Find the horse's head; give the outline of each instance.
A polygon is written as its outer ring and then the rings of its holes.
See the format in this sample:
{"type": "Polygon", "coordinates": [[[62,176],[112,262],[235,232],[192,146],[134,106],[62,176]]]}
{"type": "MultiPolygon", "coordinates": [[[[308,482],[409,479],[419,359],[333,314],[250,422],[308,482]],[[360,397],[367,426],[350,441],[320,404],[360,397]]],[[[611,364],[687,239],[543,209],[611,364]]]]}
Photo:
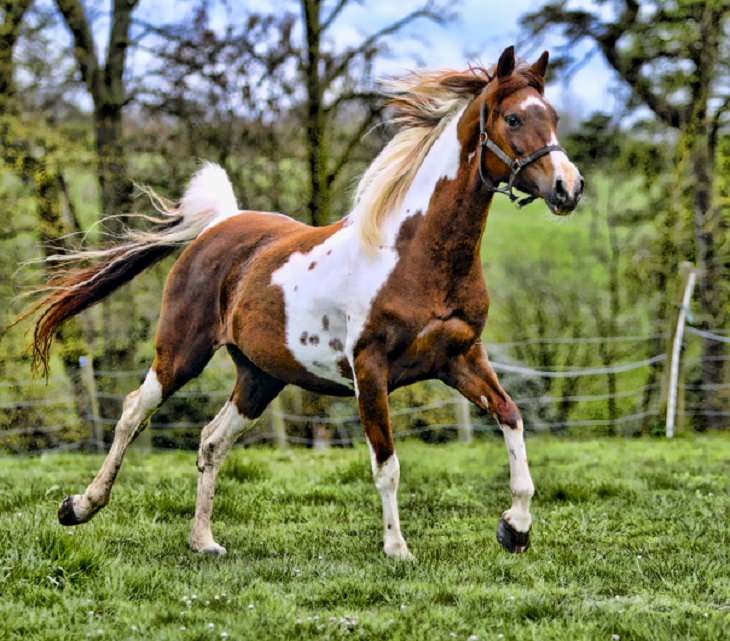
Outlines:
{"type": "Polygon", "coordinates": [[[473,102],[462,121],[464,140],[468,140],[469,150],[476,152],[483,181],[495,192],[503,181],[507,186],[499,189],[513,199],[512,186],[528,194],[527,201],[542,197],[554,214],[564,215],[573,211],[580,200],[584,187],[584,181],[579,171],[559,144],[557,134],[559,116],[543,95],[545,73],[549,56],[546,50],[533,65],[522,64],[517,67],[513,47],[508,47],[501,55],[493,78],[473,102]]]}

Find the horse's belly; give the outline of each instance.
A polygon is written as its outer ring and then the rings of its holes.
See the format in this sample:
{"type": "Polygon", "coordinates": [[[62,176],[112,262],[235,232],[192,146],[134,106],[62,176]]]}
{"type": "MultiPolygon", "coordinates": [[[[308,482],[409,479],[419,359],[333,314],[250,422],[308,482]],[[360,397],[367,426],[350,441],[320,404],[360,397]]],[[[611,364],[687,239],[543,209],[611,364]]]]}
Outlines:
{"type": "Polygon", "coordinates": [[[345,353],[346,335],[346,314],[335,307],[321,307],[316,309],[310,308],[291,310],[291,315],[287,320],[287,344],[295,359],[310,372],[320,378],[353,388],[351,368],[345,353]]]}

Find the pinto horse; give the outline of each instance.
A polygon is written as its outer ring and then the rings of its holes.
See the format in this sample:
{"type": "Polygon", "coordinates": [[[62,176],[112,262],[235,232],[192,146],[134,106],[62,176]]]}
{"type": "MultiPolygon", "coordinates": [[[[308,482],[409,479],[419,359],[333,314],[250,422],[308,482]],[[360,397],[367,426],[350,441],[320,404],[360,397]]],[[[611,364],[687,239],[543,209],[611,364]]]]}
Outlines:
{"type": "Polygon", "coordinates": [[[412,558],[400,527],[397,499],[400,471],[389,415],[388,396],[392,390],[425,379],[440,379],[498,419],[507,445],[513,505],[502,514],[496,538],[510,552],[526,551],[532,522],[529,507],[534,488],[528,466],[520,411],[500,384],[480,339],[490,304],[479,254],[488,212],[495,191],[511,194],[513,187],[544,201],[556,215],[573,211],[584,189],[581,175],[557,142],[557,114],[543,96],[547,51],[534,64],[518,63],[510,46],[493,69],[416,73],[395,82],[390,97],[399,131],[366,170],[357,189],[352,213],[332,225],[315,229],[281,214],[239,210],[228,178],[222,168],[208,163],[195,174],[177,207],[151,194],[162,217],[149,233],[131,233],[125,241],[104,249],[50,258],[65,267],[48,285],[35,330],[34,352],[46,368],[53,334],[64,321],[94,304],[181,245],[187,244],[167,278],[157,332],[155,358],[141,386],[126,397],[110,449],[98,474],[82,494],[66,497],[57,515],[63,525],[88,522],[107,502],[128,446],[144,428],[154,410],[186,383],[200,374],[216,350],[225,345],[238,371],[230,398],[202,432],[197,460],[199,475],[196,507],[190,542],[195,551],[212,554],[226,553],[213,537],[211,522],[216,479],[227,452],[288,383],[327,395],[356,396],[370,452],[375,485],[382,498],[385,554],[400,558],[412,558]]]}

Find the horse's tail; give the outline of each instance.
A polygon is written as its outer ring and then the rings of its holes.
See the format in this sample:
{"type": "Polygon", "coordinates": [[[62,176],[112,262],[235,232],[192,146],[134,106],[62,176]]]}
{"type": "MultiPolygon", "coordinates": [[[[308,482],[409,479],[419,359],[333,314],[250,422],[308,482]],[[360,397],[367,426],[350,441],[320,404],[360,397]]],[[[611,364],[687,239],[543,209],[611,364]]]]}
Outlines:
{"type": "Polygon", "coordinates": [[[216,164],[205,163],[192,178],[180,202],[176,205],[160,197],[148,188],[143,188],[160,216],[143,216],[155,224],[150,231],[127,230],[116,242],[103,249],[92,249],[48,256],[44,261],[54,272],[48,284],[36,291],[43,296],[18,321],[40,311],[34,330],[33,351],[33,364],[47,373],[50,348],[54,337],[60,326],[67,320],[97,303],[175,250],[193,240],[209,225],[215,221],[236,214],[238,209],[232,186],[224,170],[216,164]]]}

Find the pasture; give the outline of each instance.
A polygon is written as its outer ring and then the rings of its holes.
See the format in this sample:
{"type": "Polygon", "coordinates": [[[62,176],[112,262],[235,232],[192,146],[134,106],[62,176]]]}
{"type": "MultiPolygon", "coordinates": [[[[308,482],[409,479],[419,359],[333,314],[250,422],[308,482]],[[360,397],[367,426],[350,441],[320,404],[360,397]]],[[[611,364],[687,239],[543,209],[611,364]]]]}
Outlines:
{"type": "Polygon", "coordinates": [[[581,640],[726,640],[730,627],[729,434],[662,439],[579,441],[545,436],[529,438],[528,447],[535,484],[533,548],[524,555],[510,556],[496,544],[494,532],[500,512],[509,506],[506,454],[501,440],[490,436],[470,445],[427,446],[411,440],[399,446],[403,474],[400,495],[403,530],[418,561],[404,564],[382,556],[380,500],[372,485],[366,449],[317,451],[303,450],[238,449],[231,453],[220,479],[214,530],[229,552],[224,558],[200,557],[187,548],[197,477],[194,452],[131,452],[109,507],[86,526],[66,530],[56,523],[57,504],[67,493],[81,489],[99,468],[99,456],[73,454],[4,458],[0,464],[0,639],[65,639],[276,639],[581,640]]]}

